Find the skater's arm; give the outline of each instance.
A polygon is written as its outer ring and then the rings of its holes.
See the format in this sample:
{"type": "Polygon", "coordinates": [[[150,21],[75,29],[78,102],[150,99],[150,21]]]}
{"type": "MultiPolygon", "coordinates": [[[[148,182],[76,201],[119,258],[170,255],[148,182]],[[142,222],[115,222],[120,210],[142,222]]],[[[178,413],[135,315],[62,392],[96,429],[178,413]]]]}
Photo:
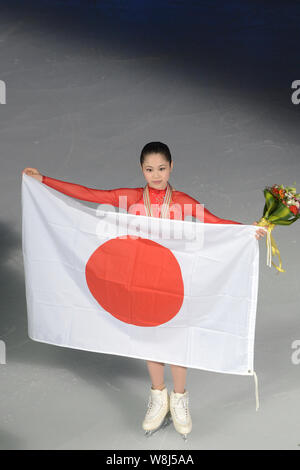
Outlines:
{"type": "MultiPolygon", "coordinates": [[[[227,224],[243,224],[240,222],[227,219],[223,219],[218,217],[205,208],[204,209],[204,222],[207,223],[227,224]]],[[[196,217],[196,216],[197,215],[193,216],[196,217]]]]}
{"type": "Polygon", "coordinates": [[[78,199],[101,204],[107,204],[127,209],[134,203],[142,196],[143,188],[118,188],[109,190],[89,188],[81,185],[64,181],[43,175],[35,168],[26,167],[22,172],[30,176],[31,176],[50,187],[67,195],[78,199]]]}
{"type": "Polygon", "coordinates": [[[215,215],[203,206],[200,202],[188,195],[184,193],[180,193],[179,199],[184,208],[184,215],[190,215],[201,221],[205,223],[230,224],[242,224],[242,223],[235,221],[227,219],[220,218],[215,215]]]}
{"type": "Polygon", "coordinates": [[[101,204],[107,204],[122,208],[128,211],[129,207],[133,204],[140,198],[144,188],[118,188],[106,190],[102,189],[95,189],[72,183],[56,179],[42,175],[42,182],[47,185],[65,194],[78,199],[101,204]]]}
{"type": "Polygon", "coordinates": [[[118,203],[116,191],[113,189],[109,190],[99,189],[95,189],[91,188],[81,185],[64,181],[43,175],[42,176],[42,183],[67,195],[78,199],[101,204],[107,204],[115,206],[118,206],[118,203]]]}

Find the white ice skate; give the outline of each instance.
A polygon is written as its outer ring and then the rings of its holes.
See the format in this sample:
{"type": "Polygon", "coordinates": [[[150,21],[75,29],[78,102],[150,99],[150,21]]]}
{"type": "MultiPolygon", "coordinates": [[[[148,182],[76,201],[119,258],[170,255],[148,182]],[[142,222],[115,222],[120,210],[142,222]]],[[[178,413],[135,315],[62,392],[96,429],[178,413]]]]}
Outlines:
{"type": "Polygon", "coordinates": [[[170,398],[166,387],[162,390],[153,390],[151,387],[148,403],[148,407],[142,426],[145,432],[145,436],[150,436],[159,429],[166,426],[170,423],[172,419],[170,415],[170,398]]]}
{"type": "Polygon", "coordinates": [[[183,393],[176,393],[172,390],[170,397],[170,411],[176,431],[180,433],[185,441],[187,441],[187,434],[191,432],[192,428],[192,421],[188,406],[189,399],[189,395],[187,390],[183,393]]]}

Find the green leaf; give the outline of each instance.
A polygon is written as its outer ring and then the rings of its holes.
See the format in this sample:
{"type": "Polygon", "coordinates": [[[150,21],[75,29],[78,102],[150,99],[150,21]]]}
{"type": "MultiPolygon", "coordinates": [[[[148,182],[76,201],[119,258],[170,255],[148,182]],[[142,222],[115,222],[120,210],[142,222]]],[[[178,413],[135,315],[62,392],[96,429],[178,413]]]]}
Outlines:
{"type": "Polygon", "coordinates": [[[265,200],[265,208],[268,208],[265,210],[264,208],[264,211],[263,216],[266,218],[277,208],[278,204],[279,201],[272,195],[270,191],[266,190],[264,190],[265,200]]]}

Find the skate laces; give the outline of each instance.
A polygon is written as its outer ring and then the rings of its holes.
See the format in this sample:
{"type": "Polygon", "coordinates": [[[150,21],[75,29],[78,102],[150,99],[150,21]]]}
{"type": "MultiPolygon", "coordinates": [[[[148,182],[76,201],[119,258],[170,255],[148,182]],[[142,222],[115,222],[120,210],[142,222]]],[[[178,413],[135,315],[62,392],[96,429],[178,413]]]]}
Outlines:
{"type": "Polygon", "coordinates": [[[186,411],[187,413],[187,409],[189,400],[187,395],[182,395],[184,396],[179,397],[177,401],[176,406],[178,406],[180,408],[184,408],[186,411]]]}
{"type": "Polygon", "coordinates": [[[162,400],[160,396],[159,398],[157,395],[156,399],[153,399],[153,397],[151,393],[148,399],[147,410],[147,414],[149,414],[154,406],[160,405],[162,404],[162,400]]]}
{"type": "Polygon", "coordinates": [[[177,398],[173,406],[175,406],[177,410],[182,409],[185,413],[185,415],[186,419],[188,415],[188,411],[189,397],[187,393],[177,398]]]}
{"type": "Polygon", "coordinates": [[[151,398],[151,395],[148,400],[148,403],[147,406],[149,412],[153,404],[153,402],[151,398]]]}

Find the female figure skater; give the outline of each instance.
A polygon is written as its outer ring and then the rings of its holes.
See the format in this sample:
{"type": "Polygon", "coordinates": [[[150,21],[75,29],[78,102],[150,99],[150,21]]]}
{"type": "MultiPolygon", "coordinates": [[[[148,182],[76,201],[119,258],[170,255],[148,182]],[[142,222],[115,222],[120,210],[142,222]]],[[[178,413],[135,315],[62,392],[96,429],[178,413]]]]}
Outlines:
{"type": "MultiPolygon", "coordinates": [[[[191,215],[205,223],[240,224],[240,222],[219,218],[204,208],[204,212],[195,210],[200,203],[185,193],[174,189],[168,181],[173,168],[173,163],[168,145],[160,142],[150,142],[143,147],[140,157],[141,169],[147,183],[145,187],[131,188],[121,188],[106,190],[89,188],[84,186],[59,180],[42,175],[36,168],[25,168],[23,172],[35,178],[41,182],[65,194],[75,198],[101,204],[108,204],[118,207],[124,207],[124,199],[126,200],[125,207],[128,213],[184,220],[185,215],[191,215]],[[122,195],[122,204],[119,202],[122,195]],[[169,213],[165,208],[169,208],[169,213]]],[[[168,424],[172,418],[175,429],[186,439],[192,428],[192,421],[188,406],[189,397],[188,392],[185,388],[187,368],[170,364],[174,387],[169,396],[164,380],[164,363],[150,361],[146,361],[152,385],[150,391],[147,410],[142,425],[146,435],[150,435],[162,426],[168,424]]],[[[266,234],[266,229],[260,228],[254,233],[258,240],[266,234]]]]}

